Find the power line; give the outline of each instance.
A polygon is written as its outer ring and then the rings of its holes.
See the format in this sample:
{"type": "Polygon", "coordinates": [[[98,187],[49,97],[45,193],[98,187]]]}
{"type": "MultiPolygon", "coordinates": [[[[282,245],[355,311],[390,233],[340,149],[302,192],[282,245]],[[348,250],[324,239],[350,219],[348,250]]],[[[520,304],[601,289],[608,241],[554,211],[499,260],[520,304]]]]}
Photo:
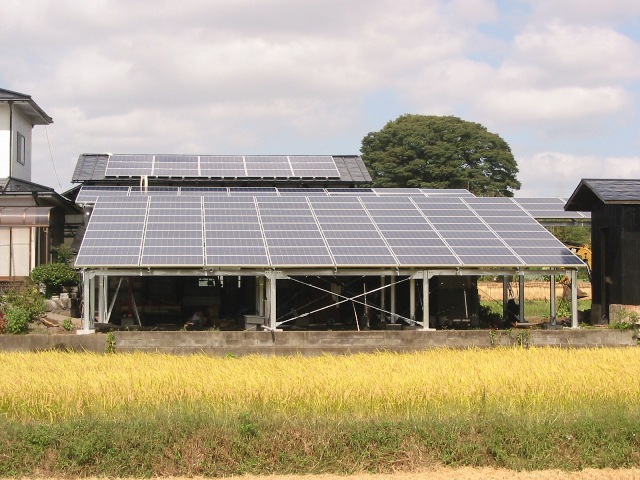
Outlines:
{"type": "Polygon", "coordinates": [[[49,139],[47,125],[45,125],[45,130],[51,161],[52,165],[60,191],[62,191],[62,187],[60,182],[59,179],[55,165],[52,153],[52,151],[49,139]]]}

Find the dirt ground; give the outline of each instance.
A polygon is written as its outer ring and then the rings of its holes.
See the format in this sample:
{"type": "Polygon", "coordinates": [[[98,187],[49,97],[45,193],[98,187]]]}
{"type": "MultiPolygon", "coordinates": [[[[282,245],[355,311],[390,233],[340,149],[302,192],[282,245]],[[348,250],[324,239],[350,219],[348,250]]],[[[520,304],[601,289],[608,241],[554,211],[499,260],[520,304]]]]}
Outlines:
{"type": "MultiPolygon", "coordinates": [[[[555,480],[559,479],[580,480],[599,480],[610,479],[631,480],[640,479],[640,468],[620,470],[608,469],[588,469],[577,472],[567,472],[556,470],[525,472],[517,472],[512,470],[483,468],[468,468],[439,468],[415,473],[365,474],[343,476],[335,475],[319,475],[297,476],[284,475],[227,477],[223,480],[468,480],[555,480]]],[[[173,477],[159,480],[206,480],[198,477],[187,478],[173,477]]]]}

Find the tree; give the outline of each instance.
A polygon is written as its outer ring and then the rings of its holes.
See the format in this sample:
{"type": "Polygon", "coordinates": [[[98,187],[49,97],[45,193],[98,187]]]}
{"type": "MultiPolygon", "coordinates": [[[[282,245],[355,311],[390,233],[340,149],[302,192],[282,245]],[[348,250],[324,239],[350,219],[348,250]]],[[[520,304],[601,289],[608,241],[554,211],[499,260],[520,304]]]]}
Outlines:
{"type": "Polygon", "coordinates": [[[362,141],[362,158],[372,175],[374,187],[464,188],[479,196],[513,196],[514,190],[520,189],[520,183],[516,178],[518,167],[508,144],[499,135],[489,132],[484,126],[452,116],[430,116],[406,114],[386,124],[380,131],[367,134],[362,141]]]}

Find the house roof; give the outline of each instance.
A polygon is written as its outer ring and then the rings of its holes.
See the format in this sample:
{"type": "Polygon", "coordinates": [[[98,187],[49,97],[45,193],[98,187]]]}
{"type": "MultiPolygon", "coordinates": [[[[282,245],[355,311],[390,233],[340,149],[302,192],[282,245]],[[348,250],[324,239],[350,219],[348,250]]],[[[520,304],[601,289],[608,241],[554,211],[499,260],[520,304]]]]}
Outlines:
{"type": "Polygon", "coordinates": [[[146,176],[150,184],[163,185],[198,183],[233,185],[277,184],[302,185],[318,184],[329,185],[351,185],[371,182],[371,177],[360,156],[353,155],[297,156],[254,155],[250,156],[192,155],[115,154],[80,154],[71,182],[91,184],[129,185],[138,184],[142,176],[146,176]]]}
{"type": "MultiPolygon", "coordinates": [[[[10,200],[3,201],[6,199],[11,199],[27,197],[35,200],[35,204],[39,206],[55,206],[63,208],[67,212],[81,212],[81,208],[67,198],[59,194],[52,188],[19,179],[9,177],[7,178],[0,178],[0,206],[4,206],[4,204],[9,203],[14,206],[16,201],[10,200]]],[[[25,203],[25,206],[30,206],[31,202],[29,204],[25,203]]]]}
{"type": "Polygon", "coordinates": [[[582,179],[567,202],[564,210],[571,211],[592,211],[595,205],[602,204],[631,204],[640,203],[640,179],[582,179]]]}
{"type": "Polygon", "coordinates": [[[4,89],[0,89],[0,103],[8,103],[13,105],[31,120],[33,125],[45,125],[53,123],[53,119],[42,110],[30,96],[25,94],[4,89]]]}

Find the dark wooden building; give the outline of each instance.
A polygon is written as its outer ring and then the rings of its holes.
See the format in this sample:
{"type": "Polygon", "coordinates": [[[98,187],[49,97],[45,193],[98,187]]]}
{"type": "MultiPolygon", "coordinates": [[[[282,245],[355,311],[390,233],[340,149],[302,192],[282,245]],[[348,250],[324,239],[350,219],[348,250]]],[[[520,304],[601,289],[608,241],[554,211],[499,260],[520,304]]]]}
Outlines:
{"type": "Polygon", "coordinates": [[[583,179],[572,194],[565,207],[569,211],[591,211],[592,235],[592,322],[610,318],[609,313],[611,304],[640,305],[640,179],[583,179]]]}

